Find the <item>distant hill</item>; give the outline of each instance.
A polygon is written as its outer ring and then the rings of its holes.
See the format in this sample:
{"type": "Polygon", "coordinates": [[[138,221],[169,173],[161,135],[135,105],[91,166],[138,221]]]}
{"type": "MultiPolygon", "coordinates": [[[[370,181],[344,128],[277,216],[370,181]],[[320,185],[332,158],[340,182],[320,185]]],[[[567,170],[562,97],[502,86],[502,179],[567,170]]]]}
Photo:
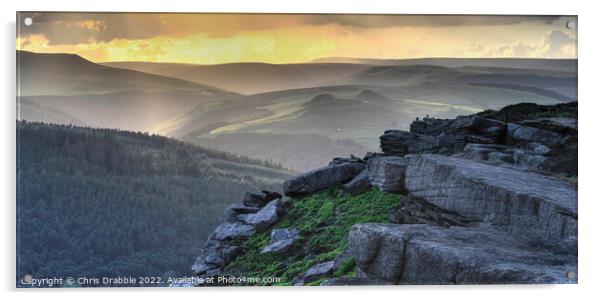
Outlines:
{"type": "Polygon", "coordinates": [[[80,120],[77,124],[145,131],[161,122],[187,111],[198,104],[207,103],[239,95],[238,94],[209,86],[173,78],[99,65],[72,54],[44,54],[21,51],[17,51],[18,75],[17,97],[27,100],[21,102],[19,116],[22,120],[52,122],[70,119],[80,120]]]}
{"type": "Polygon", "coordinates": [[[47,54],[22,51],[17,51],[17,56],[19,83],[18,91],[20,96],[99,94],[132,90],[183,92],[195,94],[202,94],[215,96],[229,92],[217,88],[188,81],[130,70],[109,67],[91,62],[75,54],[47,54]]]}
{"type": "Polygon", "coordinates": [[[408,59],[378,59],[356,58],[333,57],[322,58],[311,61],[318,64],[329,63],[347,63],[371,65],[391,66],[392,65],[402,66],[413,65],[431,65],[452,68],[473,66],[474,67],[494,67],[539,70],[548,70],[568,72],[577,72],[577,59],[541,59],[519,58],[430,58],[408,59]]]}
{"type": "Polygon", "coordinates": [[[57,276],[90,277],[186,275],[200,246],[215,226],[225,206],[242,199],[244,192],[265,189],[279,191],[283,182],[291,173],[257,161],[209,150],[171,139],[125,131],[92,129],[88,128],[25,122],[17,122],[17,261],[18,279],[28,273],[37,278],[57,276]]]}
{"type": "Polygon", "coordinates": [[[564,101],[575,101],[577,97],[577,73],[573,72],[551,71],[536,69],[522,69],[483,67],[461,67],[453,68],[430,65],[393,65],[389,66],[377,66],[366,69],[350,77],[347,82],[366,85],[398,85],[405,87],[420,85],[432,85],[451,84],[487,86],[505,89],[524,91],[564,101]]]}
{"type": "Polygon", "coordinates": [[[303,64],[278,64],[256,63],[234,63],[214,65],[200,65],[184,64],[137,62],[112,62],[102,64],[108,66],[133,70],[191,81],[245,94],[251,94],[335,84],[338,79],[349,76],[370,66],[366,65],[345,63],[303,64]]]}

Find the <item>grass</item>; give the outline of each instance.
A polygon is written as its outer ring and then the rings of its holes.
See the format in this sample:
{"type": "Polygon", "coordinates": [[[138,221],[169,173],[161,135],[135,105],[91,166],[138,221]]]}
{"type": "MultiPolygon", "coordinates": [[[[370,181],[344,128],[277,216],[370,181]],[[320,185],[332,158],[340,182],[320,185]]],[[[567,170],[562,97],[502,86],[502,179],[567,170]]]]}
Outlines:
{"type": "MultiPolygon", "coordinates": [[[[286,215],[274,225],[274,228],[296,228],[301,230],[301,240],[297,249],[286,255],[260,254],[261,249],[270,243],[270,231],[254,235],[242,244],[247,251],[228,265],[224,271],[228,274],[261,277],[281,277],[280,285],[291,285],[294,278],[306,271],[315,264],[332,260],[348,247],[347,233],[353,224],[372,222],[388,222],[388,214],[391,209],[399,205],[403,196],[379,191],[374,189],[357,196],[346,196],[338,189],[332,189],[305,197],[291,199],[291,207],[286,215]]],[[[346,259],[333,275],[337,277],[355,275],[355,262],[351,259],[346,259]]],[[[319,285],[323,279],[306,284],[309,285],[319,285]]]]}

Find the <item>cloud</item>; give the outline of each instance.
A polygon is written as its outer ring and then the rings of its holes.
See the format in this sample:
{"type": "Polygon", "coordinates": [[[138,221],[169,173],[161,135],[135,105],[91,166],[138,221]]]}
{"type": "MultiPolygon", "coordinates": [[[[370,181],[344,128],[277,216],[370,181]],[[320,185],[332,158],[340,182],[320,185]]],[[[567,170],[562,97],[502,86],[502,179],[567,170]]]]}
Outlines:
{"type": "MultiPolygon", "coordinates": [[[[483,56],[488,57],[522,57],[557,58],[576,57],[577,38],[573,34],[558,30],[552,30],[545,33],[543,37],[539,42],[531,43],[520,41],[499,45],[484,51],[483,56]]],[[[467,47],[467,51],[470,51],[471,47],[467,47]]]]}
{"type": "Polygon", "coordinates": [[[126,13],[20,13],[20,20],[30,16],[34,21],[33,26],[21,26],[19,36],[24,37],[31,35],[42,34],[48,39],[50,45],[86,43],[91,41],[106,42],[116,39],[144,39],[163,35],[180,36],[195,34],[204,34],[215,37],[225,37],[246,31],[255,31],[304,26],[317,26],[331,24],[362,29],[396,27],[486,26],[495,25],[511,25],[525,22],[554,23],[560,16],[514,16],[422,15],[386,15],[298,14],[194,14],[126,13]]]}
{"type": "Polygon", "coordinates": [[[467,50],[465,51],[471,52],[475,52],[479,53],[483,51],[484,50],[484,46],[480,43],[474,42],[467,44],[467,50]]]}
{"type": "Polygon", "coordinates": [[[563,57],[569,54],[576,55],[576,38],[568,33],[558,30],[552,30],[544,37],[543,42],[544,55],[547,57],[563,57]]]}
{"type": "Polygon", "coordinates": [[[344,15],[340,15],[307,15],[303,16],[304,20],[310,24],[325,24],[334,23],[346,26],[352,26],[364,28],[399,27],[411,26],[412,27],[435,27],[458,26],[481,26],[504,25],[512,25],[527,22],[538,22],[548,24],[552,23],[562,16],[514,16],[492,15],[368,15],[348,14],[344,15]]]}

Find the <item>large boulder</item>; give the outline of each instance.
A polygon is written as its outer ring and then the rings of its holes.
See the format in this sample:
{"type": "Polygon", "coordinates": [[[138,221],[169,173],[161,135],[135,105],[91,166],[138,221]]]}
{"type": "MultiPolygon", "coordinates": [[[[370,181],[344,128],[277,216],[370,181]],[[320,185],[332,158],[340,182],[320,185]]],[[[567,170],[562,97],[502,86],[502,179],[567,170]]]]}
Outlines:
{"type": "Polygon", "coordinates": [[[337,186],[350,180],[360,173],[365,167],[365,163],[356,163],[342,162],[344,163],[335,164],[305,173],[291,178],[285,181],[283,189],[286,196],[299,196],[306,195],[332,187],[337,186]]]}
{"type": "Polygon", "coordinates": [[[576,256],[555,253],[533,246],[529,241],[489,228],[457,227],[448,228],[421,224],[417,225],[373,224],[355,224],[349,232],[349,241],[355,261],[362,271],[373,277],[399,284],[463,284],[542,283],[566,283],[577,282],[571,274],[577,274],[576,256]]]}
{"type": "Polygon", "coordinates": [[[271,239],[270,244],[262,249],[261,253],[285,254],[289,252],[295,245],[300,238],[300,230],[293,228],[291,229],[273,229],[271,233],[271,239]]]}
{"type": "Polygon", "coordinates": [[[250,214],[242,214],[238,216],[238,220],[239,220],[245,224],[253,226],[254,230],[257,232],[263,232],[276,222],[277,222],[279,218],[283,211],[282,203],[280,199],[273,200],[256,213],[250,214]]]}
{"type": "Polygon", "coordinates": [[[397,193],[405,192],[405,178],[406,168],[408,165],[410,159],[406,157],[388,156],[379,156],[369,160],[367,164],[368,177],[371,185],[383,191],[397,193]]]}
{"type": "Polygon", "coordinates": [[[545,241],[557,241],[577,235],[577,192],[575,188],[562,180],[510,167],[492,165],[488,163],[465,159],[438,155],[422,155],[412,157],[406,171],[406,187],[410,195],[423,200],[435,206],[476,222],[482,222],[501,227],[513,233],[522,234],[545,241]]]}

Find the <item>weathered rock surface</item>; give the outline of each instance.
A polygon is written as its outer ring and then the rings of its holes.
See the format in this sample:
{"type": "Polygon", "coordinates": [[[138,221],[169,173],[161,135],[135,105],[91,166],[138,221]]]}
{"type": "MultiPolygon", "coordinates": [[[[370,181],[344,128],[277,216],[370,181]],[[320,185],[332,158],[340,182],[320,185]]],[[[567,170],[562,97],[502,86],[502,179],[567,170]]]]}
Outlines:
{"type": "Polygon", "coordinates": [[[532,120],[525,120],[520,122],[521,125],[552,131],[562,134],[577,134],[577,119],[569,118],[556,117],[554,118],[539,118],[532,120]]]}
{"type": "Polygon", "coordinates": [[[412,122],[409,129],[413,133],[422,134],[434,136],[449,135],[457,136],[458,140],[463,140],[468,143],[483,143],[494,144],[503,141],[505,133],[506,127],[505,123],[495,120],[484,118],[473,115],[471,116],[460,116],[455,119],[444,119],[426,118],[412,122]]]}
{"type": "Polygon", "coordinates": [[[343,190],[352,196],[358,195],[366,191],[371,188],[371,183],[368,175],[368,171],[365,169],[347,183],[343,185],[343,190]]]}
{"type": "Polygon", "coordinates": [[[327,277],[332,274],[333,270],[334,262],[332,261],[327,261],[313,266],[304,273],[292,280],[294,285],[302,285],[309,282],[314,281],[321,278],[327,277]]]}
{"type": "Polygon", "coordinates": [[[568,272],[576,272],[576,256],[555,254],[549,251],[533,247],[530,242],[490,228],[458,227],[447,228],[428,225],[358,224],[352,227],[349,233],[349,240],[353,255],[358,266],[369,275],[383,280],[401,284],[471,284],[516,283],[568,283],[577,281],[568,277],[568,272]]]}
{"type": "Polygon", "coordinates": [[[398,155],[402,156],[408,154],[433,153],[440,153],[456,147],[457,141],[455,136],[448,135],[438,136],[434,136],[411,133],[403,130],[387,130],[380,138],[381,149],[384,153],[398,155]]]}
{"type": "Polygon", "coordinates": [[[543,155],[549,153],[550,149],[544,145],[537,143],[530,143],[526,149],[515,148],[507,145],[489,144],[470,144],[465,145],[463,157],[472,159],[489,161],[494,162],[512,164],[533,170],[541,169],[542,165],[546,163],[549,159],[543,155]],[[530,148],[533,150],[528,150],[530,148]]]}
{"type": "Polygon", "coordinates": [[[449,211],[444,210],[426,201],[410,196],[405,199],[398,208],[391,210],[389,214],[389,222],[399,224],[427,224],[446,227],[455,226],[465,226],[470,224],[470,220],[449,211]]]}
{"type": "Polygon", "coordinates": [[[535,142],[551,147],[557,147],[565,141],[566,141],[566,136],[553,131],[512,123],[507,124],[507,139],[512,143],[530,143],[535,142]]]}
{"type": "Polygon", "coordinates": [[[295,246],[296,242],[300,239],[300,230],[293,228],[291,229],[273,229],[271,233],[271,239],[270,244],[262,249],[261,253],[285,254],[291,249],[295,246]]]}
{"type": "Polygon", "coordinates": [[[512,152],[510,147],[504,145],[490,144],[479,144],[469,143],[464,147],[464,151],[465,157],[472,159],[484,160],[488,160],[491,153],[508,153],[512,158],[512,152]]]}
{"type": "Polygon", "coordinates": [[[382,191],[397,193],[405,192],[405,173],[410,159],[406,157],[388,156],[374,157],[368,161],[367,168],[369,180],[371,185],[376,187],[382,191]]]}
{"type": "Polygon", "coordinates": [[[360,173],[365,167],[365,163],[354,163],[345,162],[332,165],[315,170],[290,178],[284,182],[284,192],[286,196],[299,196],[306,195],[325,189],[342,184],[350,180],[360,173]]]}
{"type": "Polygon", "coordinates": [[[524,234],[543,240],[560,240],[577,235],[577,193],[574,187],[558,179],[512,168],[492,165],[472,160],[436,155],[413,156],[406,171],[406,187],[411,196],[422,199],[440,208],[478,222],[485,222],[517,234],[524,234]]]}
{"type": "Polygon", "coordinates": [[[282,206],[280,198],[273,200],[256,213],[252,214],[242,214],[238,216],[238,220],[248,225],[252,225],[256,232],[263,232],[277,221],[282,211],[282,206]]]}

